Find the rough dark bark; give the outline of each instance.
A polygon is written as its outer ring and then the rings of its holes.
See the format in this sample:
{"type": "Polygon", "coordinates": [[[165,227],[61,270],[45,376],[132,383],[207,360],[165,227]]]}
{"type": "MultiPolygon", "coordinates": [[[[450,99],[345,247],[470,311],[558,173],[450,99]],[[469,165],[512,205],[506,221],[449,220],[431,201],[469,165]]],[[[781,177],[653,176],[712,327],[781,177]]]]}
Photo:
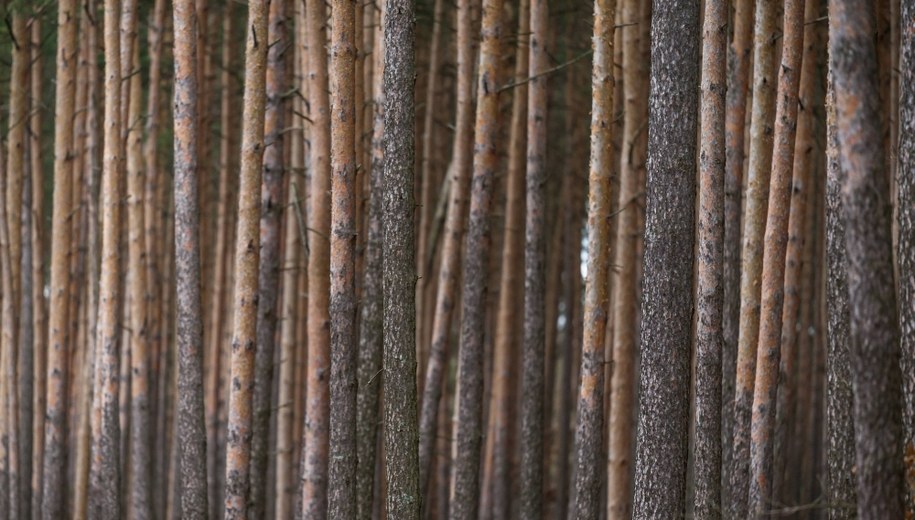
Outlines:
{"type": "Polygon", "coordinates": [[[826,220],[826,240],[827,280],[826,284],[827,302],[827,401],[826,418],[828,471],[826,486],[831,519],[845,519],[854,517],[856,498],[854,484],[854,425],[852,417],[852,393],[849,360],[849,317],[845,241],[845,226],[842,216],[841,186],[844,181],[844,172],[839,163],[834,89],[831,73],[827,85],[826,101],[827,143],[826,220]]]}
{"type": "Polygon", "coordinates": [[[52,211],[52,226],[48,339],[44,457],[43,465],[42,518],[52,520],[63,517],[66,506],[66,470],[68,427],[67,385],[69,372],[67,360],[72,340],[66,337],[71,321],[68,315],[69,287],[69,259],[67,254],[70,244],[72,184],[71,176],[73,168],[73,123],[76,73],[77,25],[78,9],[76,0],[63,0],[58,4],[57,71],[55,85],[54,188],[52,211]]]}
{"type": "Polygon", "coordinates": [[[197,165],[198,151],[196,140],[198,119],[197,76],[196,65],[197,43],[195,13],[193,0],[175,0],[173,13],[175,43],[174,142],[175,169],[174,192],[174,229],[176,292],[176,349],[178,354],[176,439],[181,439],[177,443],[181,517],[187,519],[204,519],[208,515],[207,494],[206,440],[203,394],[203,358],[201,320],[199,226],[197,165]]]}
{"type": "MultiPolygon", "coordinates": [[[[542,515],[543,481],[543,451],[544,381],[545,247],[546,243],[545,224],[545,196],[547,133],[547,77],[542,75],[548,64],[549,0],[532,0],[530,7],[529,75],[531,79],[527,89],[527,143],[524,262],[524,304],[521,389],[520,472],[521,493],[519,514],[524,518],[539,520],[542,515]]],[[[598,457],[594,457],[590,462],[598,463],[598,457]]]]}
{"type": "MultiPolygon", "coordinates": [[[[358,371],[357,421],[357,519],[366,520],[372,519],[375,496],[376,456],[378,433],[379,396],[383,378],[381,373],[383,332],[383,241],[382,214],[384,179],[384,90],[382,81],[373,81],[373,122],[369,201],[365,258],[362,289],[358,371]]],[[[383,60],[385,43],[381,35],[382,31],[376,29],[377,33],[373,52],[374,68],[377,80],[384,66],[383,60]]],[[[383,23],[384,1],[379,4],[378,20],[383,23]]]]}
{"type": "Polygon", "coordinates": [[[385,443],[386,509],[387,517],[408,520],[418,520],[420,516],[421,495],[419,486],[415,325],[416,321],[414,299],[416,279],[416,266],[414,256],[414,170],[415,112],[414,89],[415,59],[414,50],[414,0],[390,0],[383,23],[385,53],[383,78],[384,104],[384,172],[383,201],[384,336],[383,361],[385,443]]]}
{"type": "Polygon", "coordinates": [[[735,0],[734,5],[733,38],[728,50],[728,70],[725,125],[726,131],[725,217],[724,224],[723,292],[722,413],[722,503],[726,507],[731,504],[729,483],[733,465],[733,444],[735,387],[740,309],[742,184],[744,161],[745,125],[753,40],[753,0],[735,0]]]}
{"type": "Polygon", "coordinates": [[[780,3],[776,0],[756,0],[751,119],[749,142],[749,160],[741,256],[740,309],[736,367],[732,463],[729,477],[730,499],[727,517],[740,518],[746,516],[750,476],[750,454],[752,411],[759,334],[764,242],[773,141],[773,128],[777,63],[778,26],[777,17],[780,3]]]}
{"type": "Polygon", "coordinates": [[[263,165],[261,186],[260,255],[258,281],[257,342],[254,381],[251,468],[251,487],[249,509],[249,517],[256,520],[263,518],[266,512],[269,447],[270,442],[271,394],[273,383],[274,356],[277,324],[280,270],[280,221],[285,170],[284,165],[285,106],[286,84],[286,50],[290,47],[287,37],[286,0],[270,0],[267,41],[269,46],[267,59],[263,165]]]}
{"type": "MultiPolygon", "coordinates": [[[[575,434],[573,501],[569,505],[569,517],[576,519],[596,518],[599,512],[602,459],[604,396],[604,345],[608,312],[610,221],[610,210],[612,202],[612,187],[610,181],[613,158],[613,101],[615,84],[613,67],[614,25],[616,6],[616,0],[597,0],[594,5],[594,28],[593,41],[591,134],[587,225],[589,241],[589,250],[584,300],[584,322],[580,372],[581,380],[578,386],[578,417],[575,434]]],[[[529,160],[529,191],[533,181],[542,183],[542,179],[531,179],[529,160]]],[[[579,249],[574,242],[565,246],[579,249]]],[[[575,269],[574,265],[566,265],[567,271],[575,269]]],[[[528,214],[531,210],[531,201],[529,197],[528,214]]],[[[571,355],[565,359],[571,363],[571,355]]],[[[532,73],[534,61],[532,53],[532,73]]]]}
{"type": "Polygon", "coordinates": [[[703,35],[699,172],[698,240],[696,354],[694,470],[695,490],[693,517],[699,519],[721,518],[721,425],[723,260],[725,183],[725,111],[727,24],[727,3],[719,0],[708,0],[705,5],[703,35]]]}
{"type": "Polygon", "coordinates": [[[897,200],[910,202],[899,206],[897,259],[899,276],[900,317],[901,330],[900,341],[902,356],[901,366],[903,375],[905,403],[904,421],[906,436],[905,452],[907,492],[906,513],[915,516],[915,205],[910,201],[915,201],[915,26],[915,0],[902,0],[900,13],[902,26],[900,46],[900,76],[899,83],[901,95],[899,99],[899,158],[896,181],[897,200]]]}
{"type": "Polygon", "coordinates": [[[235,254],[234,327],[230,359],[230,383],[226,451],[225,515],[227,519],[247,519],[250,476],[250,462],[252,435],[252,406],[258,301],[258,291],[262,165],[264,146],[265,75],[269,41],[267,34],[267,0],[254,0],[248,3],[248,22],[245,58],[245,78],[237,229],[235,254]]]}
{"type": "Polygon", "coordinates": [[[654,10],[652,21],[652,57],[649,102],[646,227],[644,251],[641,349],[640,408],[636,462],[634,518],[674,518],[684,514],[688,435],[692,285],[690,275],[693,263],[696,137],[699,70],[699,2],[686,0],[654,10]]]}
{"type": "Polygon", "coordinates": [[[842,197],[847,263],[850,332],[849,355],[854,401],[856,487],[858,518],[901,518],[903,507],[902,427],[901,420],[902,397],[899,342],[890,227],[891,209],[883,154],[879,90],[877,85],[876,54],[874,39],[875,21],[870,2],[855,0],[830,0],[830,67],[834,83],[839,164],[843,172],[842,197]]]}
{"type": "Polygon", "coordinates": [[[479,474],[482,428],[484,330],[490,243],[490,225],[493,177],[499,164],[497,144],[499,140],[499,91],[501,72],[502,0],[483,0],[482,21],[473,165],[468,225],[464,243],[465,258],[462,273],[462,305],[458,375],[457,421],[454,427],[452,450],[454,458],[450,498],[450,520],[468,520],[477,516],[479,497],[479,474]]]}

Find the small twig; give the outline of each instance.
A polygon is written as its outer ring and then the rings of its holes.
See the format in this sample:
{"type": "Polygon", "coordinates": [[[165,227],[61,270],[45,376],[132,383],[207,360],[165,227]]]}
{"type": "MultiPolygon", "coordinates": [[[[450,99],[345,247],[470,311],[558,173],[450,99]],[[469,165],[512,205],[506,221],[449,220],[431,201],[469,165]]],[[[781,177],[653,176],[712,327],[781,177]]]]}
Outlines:
{"type": "Polygon", "coordinates": [[[534,75],[533,75],[521,80],[508,83],[497,90],[497,92],[501,92],[507,90],[529,83],[529,82],[544,76],[554,73],[571,65],[592,54],[593,50],[590,49],[568,61],[534,75]]]}

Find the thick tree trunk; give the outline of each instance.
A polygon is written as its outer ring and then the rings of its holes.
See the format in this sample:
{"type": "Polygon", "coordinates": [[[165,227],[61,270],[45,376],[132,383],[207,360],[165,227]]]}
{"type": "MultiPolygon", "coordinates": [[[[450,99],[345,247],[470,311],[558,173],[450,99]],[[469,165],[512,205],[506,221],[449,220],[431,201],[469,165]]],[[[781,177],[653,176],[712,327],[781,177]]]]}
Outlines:
{"type": "Polygon", "coordinates": [[[287,89],[286,74],[286,50],[290,48],[287,38],[286,0],[270,0],[267,40],[269,44],[266,75],[266,104],[264,130],[263,168],[261,190],[260,239],[261,243],[258,282],[257,339],[254,381],[251,468],[251,489],[248,515],[255,520],[263,519],[266,511],[269,449],[270,439],[271,395],[277,322],[280,272],[280,222],[285,171],[284,163],[285,107],[284,97],[287,89]]]}
{"type": "Polygon", "coordinates": [[[833,75],[836,103],[836,123],[840,167],[843,171],[842,196],[847,262],[850,332],[849,359],[852,366],[851,379],[854,392],[855,458],[859,518],[902,518],[903,493],[900,354],[890,228],[891,208],[882,147],[880,103],[873,36],[875,27],[870,3],[857,0],[830,0],[830,69],[833,75]]]}
{"type": "MultiPolygon", "coordinates": [[[[76,73],[77,25],[78,7],[75,0],[62,0],[58,6],[58,25],[57,70],[55,85],[55,135],[54,186],[51,248],[49,338],[47,362],[46,411],[43,471],[42,518],[49,520],[63,517],[66,505],[66,469],[68,428],[67,383],[69,371],[67,361],[71,343],[67,336],[70,320],[68,313],[69,289],[69,259],[67,255],[71,236],[70,214],[71,210],[73,157],[73,123],[76,73]]],[[[117,20],[113,18],[110,22],[116,31],[117,20]]]]}
{"type": "Polygon", "coordinates": [[[485,315],[490,242],[490,225],[493,178],[499,163],[497,144],[499,139],[499,91],[501,70],[502,0],[484,0],[483,7],[473,162],[473,173],[468,225],[464,243],[465,258],[462,273],[462,285],[460,343],[458,371],[458,406],[452,440],[454,462],[450,496],[450,519],[455,520],[468,520],[477,516],[479,497],[479,474],[482,428],[483,362],[485,315]]]}
{"type": "Polygon", "coordinates": [[[688,437],[692,284],[688,273],[692,271],[693,255],[696,120],[698,111],[699,2],[685,1],[668,8],[655,10],[652,19],[652,56],[648,132],[647,202],[642,309],[640,412],[637,443],[634,518],[672,518],[684,514],[688,437]]]}
{"type": "MultiPolygon", "coordinates": [[[[589,179],[588,222],[589,250],[584,300],[584,324],[578,399],[578,419],[575,434],[576,453],[573,460],[574,480],[573,502],[569,503],[569,517],[576,519],[596,518],[598,514],[600,499],[600,476],[604,413],[604,345],[608,312],[608,294],[610,223],[612,188],[610,181],[613,158],[613,99],[615,86],[613,64],[614,26],[616,6],[615,0],[599,0],[595,2],[593,42],[591,136],[589,179]]],[[[565,246],[578,249],[579,245],[572,243],[565,246]]],[[[575,268],[571,265],[566,265],[568,273],[575,268]]]]}
{"type": "Polygon", "coordinates": [[[412,0],[391,0],[384,18],[384,65],[383,80],[384,104],[384,190],[373,195],[383,194],[384,342],[384,370],[386,511],[388,518],[415,520],[420,518],[421,498],[419,485],[415,330],[416,316],[414,300],[416,281],[416,265],[414,255],[414,171],[415,111],[414,88],[415,63],[414,44],[414,4],[412,0]]]}
{"type": "Polygon", "coordinates": [[[247,519],[247,506],[252,433],[252,405],[258,303],[258,282],[260,238],[259,228],[261,208],[260,192],[262,163],[264,147],[265,72],[269,42],[267,31],[267,6],[264,0],[249,1],[249,15],[245,59],[245,80],[235,264],[235,277],[233,323],[234,327],[230,359],[230,382],[226,455],[225,514],[227,519],[247,519]]]}
{"type": "Polygon", "coordinates": [[[177,306],[176,348],[177,352],[177,431],[178,456],[177,467],[172,471],[178,473],[180,488],[180,517],[188,519],[203,519],[208,515],[205,416],[203,397],[203,356],[201,322],[199,222],[197,168],[198,151],[196,139],[198,119],[197,40],[193,0],[174,0],[175,67],[174,120],[174,137],[175,173],[174,188],[175,220],[174,235],[177,306]]]}

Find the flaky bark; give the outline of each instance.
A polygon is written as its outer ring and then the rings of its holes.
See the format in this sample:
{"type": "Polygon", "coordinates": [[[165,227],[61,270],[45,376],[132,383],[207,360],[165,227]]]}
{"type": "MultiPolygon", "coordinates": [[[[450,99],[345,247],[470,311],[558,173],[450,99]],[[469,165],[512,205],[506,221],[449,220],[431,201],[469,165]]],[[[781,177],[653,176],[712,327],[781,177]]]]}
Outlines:
{"type": "Polygon", "coordinates": [[[693,517],[699,519],[721,518],[721,442],[722,323],[725,171],[725,108],[727,27],[727,6],[725,1],[710,0],[706,2],[703,26],[703,47],[699,175],[697,296],[695,412],[695,453],[694,457],[695,491],[693,517]]]}
{"type": "Polygon", "coordinates": [[[264,130],[263,170],[261,186],[260,250],[256,336],[257,340],[254,381],[251,468],[251,486],[249,512],[250,518],[259,520],[264,517],[266,510],[271,407],[271,395],[277,322],[277,307],[280,273],[280,222],[284,176],[284,121],[286,85],[286,50],[290,48],[287,38],[286,0],[270,0],[267,41],[269,46],[267,59],[266,82],[266,104],[264,130]]]}
{"type": "Polygon", "coordinates": [[[790,207],[791,183],[794,154],[803,33],[804,0],[789,0],[784,3],[783,41],[782,60],[779,68],[773,155],[772,155],[762,272],[761,310],[751,423],[750,472],[748,499],[748,511],[751,516],[759,517],[771,508],[772,492],[772,455],[778,373],[781,342],[784,289],[785,256],[788,240],[788,220],[790,207]]]}
{"type": "Polygon", "coordinates": [[[852,417],[852,393],[849,360],[849,322],[847,264],[845,245],[845,226],[842,216],[841,186],[844,181],[844,172],[839,163],[836,118],[834,83],[830,73],[826,89],[827,159],[826,204],[826,241],[827,279],[826,287],[827,323],[827,398],[826,412],[827,456],[828,466],[826,486],[826,495],[833,506],[830,512],[830,519],[853,518],[857,499],[854,484],[854,425],[852,417]]]}
{"type": "Polygon", "coordinates": [[[744,165],[744,148],[749,75],[751,68],[753,37],[753,0],[734,0],[733,39],[728,50],[728,70],[725,125],[726,152],[725,201],[723,277],[723,316],[722,320],[723,338],[722,367],[722,502],[725,507],[731,506],[730,476],[734,466],[733,457],[733,445],[735,387],[740,311],[742,181],[744,165]]]}
{"type": "Polygon", "coordinates": [[[899,161],[897,167],[897,197],[899,201],[909,201],[908,205],[900,203],[898,211],[898,238],[897,255],[899,278],[900,318],[901,331],[900,340],[902,356],[901,366],[903,375],[905,403],[904,421],[906,437],[905,451],[907,492],[906,513],[915,516],[915,203],[915,147],[915,0],[901,0],[901,10],[902,36],[900,46],[900,66],[901,76],[899,82],[901,93],[899,101],[899,161]]]}
{"type": "Polygon", "coordinates": [[[903,492],[900,355],[890,231],[891,208],[882,147],[880,106],[873,35],[875,25],[870,3],[857,0],[830,0],[830,68],[834,82],[839,163],[845,177],[841,185],[847,261],[850,334],[849,350],[854,401],[855,444],[856,448],[855,469],[859,518],[902,518],[903,492]]]}
{"type": "Polygon", "coordinates": [[[203,396],[203,361],[200,295],[200,251],[198,235],[197,159],[198,151],[196,139],[197,131],[197,41],[193,0],[175,0],[174,5],[174,28],[175,44],[174,143],[175,169],[174,191],[175,217],[174,235],[177,306],[176,346],[178,371],[177,378],[177,444],[181,518],[202,519],[208,515],[207,495],[206,438],[203,396]]]}
{"type": "MultiPolygon", "coordinates": [[[[542,516],[543,480],[543,435],[544,381],[545,247],[546,243],[545,222],[545,197],[547,134],[547,78],[542,74],[548,65],[549,15],[548,0],[531,0],[530,11],[529,75],[531,79],[527,91],[527,143],[524,262],[524,313],[521,357],[522,365],[521,397],[520,466],[521,497],[519,513],[524,518],[538,519],[542,516]]],[[[597,472],[588,472],[580,475],[589,476],[597,472]]]]}
{"type": "Polygon", "coordinates": [[[693,250],[696,124],[698,103],[698,38],[681,35],[699,35],[699,2],[685,1],[654,11],[652,18],[652,55],[648,129],[647,198],[642,307],[640,410],[637,443],[634,518],[673,518],[684,514],[688,432],[692,285],[689,275],[693,262],[693,250]]]}
{"type": "Polygon", "coordinates": [[[334,0],[332,4],[331,83],[332,102],[331,111],[331,171],[330,297],[331,335],[330,405],[333,412],[330,417],[330,447],[328,471],[328,515],[332,518],[352,518],[355,514],[355,480],[356,458],[355,428],[356,418],[356,377],[354,261],[355,233],[355,109],[354,83],[355,61],[355,0],[334,0]]]}
{"type": "Polygon", "coordinates": [[[738,518],[746,516],[750,474],[750,446],[752,410],[759,333],[763,259],[763,246],[766,223],[770,170],[772,158],[778,30],[777,17],[780,2],[776,0],[757,0],[755,17],[753,89],[749,150],[749,159],[741,258],[740,312],[737,350],[732,461],[729,484],[731,497],[727,517],[738,518]]]}
{"type": "MultiPolygon", "coordinates": [[[[362,289],[358,371],[357,418],[357,471],[356,480],[357,519],[370,520],[374,512],[375,496],[376,457],[378,442],[379,394],[383,378],[380,373],[382,366],[383,318],[383,244],[382,213],[384,178],[384,112],[385,94],[382,78],[384,67],[385,43],[382,30],[376,27],[373,60],[373,69],[376,75],[373,81],[373,104],[372,161],[370,171],[370,182],[364,277],[362,289]]],[[[378,4],[378,19],[383,25],[385,5],[383,1],[378,4]]]]}
{"type": "Polygon", "coordinates": [[[62,0],[58,5],[58,22],[57,71],[55,85],[54,189],[52,222],[48,349],[47,362],[46,411],[43,472],[42,517],[47,520],[63,518],[66,505],[66,471],[68,424],[67,390],[68,369],[67,356],[71,342],[67,337],[70,320],[68,313],[69,289],[69,260],[67,256],[70,240],[70,216],[72,193],[71,173],[73,168],[73,123],[75,92],[78,6],[75,0],[62,0]]]}
{"type": "MultiPolygon", "coordinates": [[[[583,312],[584,322],[580,375],[581,379],[578,392],[578,418],[575,434],[576,453],[572,463],[575,477],[573,495],[574,501],[569,504],[569,516],[576,519],[597,518],[600,499],[600,477],[604,403],[604,345],[608,312],[608,284],[610,228],[610,212],[612,195],[610,179],[613,157],[613,100],[615,84],[613,66],[614,25],[616,6],[615,0],[597,0],[594,7],[594,27],[593,42],[591,134],[587,233],[589,237],[589,250],[583,312]]],[[[570,265],[566,265],[567,272],[575,268],[570,265]]]]}
{"type": "Polygon", "coordinates": [[[227,519],[247,519],[247,502],[249,490],[249,470],[252,434],[252,403],[258,303],[258,284],[260,237],[259,228],[261,208],[260,194],[262,159],[264,146],[265,73],[269,41],[267,34],[267,6],[265,0],[255,0],[248,3],[249,15],[245,59],[245,79],[235,265],[233,334],[230,359],[230,384],[226,450],[225,515],[227,519]]]}
{"type": "Polygon", "coordinates": [[[465,209],[470,189],[473,131],[472,121],[473,111],[473,100],[472,96],[474,63],[471,0],[459,0],[456,13],[457,20],[456,109],[452,162],[447,175],[451,176],[449,197],[439,271],[431,340],[421,403],[419,439],[420,481],[421,489],[426,490],[430,479],[432,455],[437,429],[438,409],[442,391],[442,383],[447,362],[451,330],[451,322],[456,296],[455,292],[461,262],[461,238],[464,232],[465,209]]]}
{"type": "Polygon", "coordinates": [[[383,89],[385,93],[384,122],[383,250],[384,284],[384,398],[386,502],[387,517],[414,520],[420,519],[421,498],[419,485],[415,330],[416,316],[414,300],[416,277],[416,266],[414,256],[414,204],[413,195],[415,123],[414,81],[415,67],[414,42],[414,4],[412,0],[390,0],[384,19],[384,56],[383,89]]]}
{"type": "Polygon", "coordinates": [[[120,268],[120,186],[122,153],[121,140],[121,100],[119,4],[113,0],[104,2],[104,34],[105,60],[104,83],[104,143],[102,169],[101,200],[102,219],[100,280],[95,361],[92,421],[92,444],[88,517],[112,520],[121,517],[120,483],[119,360],[119,332],[118,327],[120,268]]]}
{"type": "Polygon", "coordinates": [[[462,285],[460,341],[458,372],[458,406],[452,440],[452,451],[454,459],[450,497],[450,519],[455,520],[468,520],[477,516],[479,496],[479,474],[482,428],[483,367],[483,345],[490,242],[490,225],[493,177],[499,163],[497,148],[499,137],[499,91],[501,71],[502,0],[483,0],[482,22],[473,161],[473,173],[468,225],[464,243],[465,258],[462,273],[462,285]]]}
{"type": "Polygon", "coordinates": [[[802,290],[801,286],[803,274],[812,275],[812,270],[802,273],[804,263],[810,263],[812,258],[804,259],[806,244],[816,237],[806,237],[812,215],[808,216],[808,199],[813,203],[809,181],[810,171],[814,168],[813,157],[814,144],[812,135],[814,122],[813,106],[816,99],[815,69],[819,44],[814,23],[808,23],[819,16],[819,0],[807,0],[805,8],[804,46],[798,95],[797,130],[795,144],[788,227],[788,239],[785,261],[784,296],[782,316],[781,349],[775,420],[772,483],[772,499],[780,504],[785,493],[792,492],[786,486],[788,477],[785,471],[790,443],[788,435],[793,409],[805,414],[805,409],[795,406],[797,381],[795,374],[798,357],[798,333],[807,334],[798,324],[802,290]]]}

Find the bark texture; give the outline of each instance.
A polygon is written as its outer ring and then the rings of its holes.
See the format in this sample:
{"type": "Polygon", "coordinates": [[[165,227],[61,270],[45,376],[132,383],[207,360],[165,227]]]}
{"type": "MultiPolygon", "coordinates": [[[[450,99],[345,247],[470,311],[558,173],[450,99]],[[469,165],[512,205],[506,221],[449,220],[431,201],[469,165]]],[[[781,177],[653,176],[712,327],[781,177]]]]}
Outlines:
{"type": "Polygon", "coordinates": [[[260,236],[259,229],[261,206],[260,194],[264,143],[265,76],[268,43],[267,26],[267,1],[255,0],[248,3],[249,14],[245,58],[245,77],[237,231],[235,256],[234,327],[230,358],[230,387],[226,448],[225,515],[227,519],[246,519],[250,477],[249,472],[252,436],[252,406],[258,301],[259,253],[260,236]]]}
{"type": "Polygon", "coordinates": [[[843,171],[842,198],[847,260],[850,336],[849,357],[854,395],[855,461],[858,519],[902,518],[903,503],[902,430],[901,418],[902,398],[899,340],[891,242],[891,208],[883,155],[879,91],[877,81],[874,16],[870,3],[857,0],[830,0],[830,67],[834,81],[839,164],[843,171]]]}
{"type": "Polygon", "coordinates": [[[646,227],[644,250],[641,349],[642,374],[640,380],[641,407],[639,416],[633,517],[638,519],[679,517],[684,514],[688,435],[692,285],[689,275],[693,264],[696,138],[698,105],[699,57],[698,37],[682,37],[699,34],[699,2],[685,0],[655,10],[652,17],[652,57],[649,100],[646,227]]]}
{"type": "Polygon", "coordinates": [[[415,328],[415,302],[416,266],[414,256],[414,172],[415,112],[414,89],[415,59],[414,50],[414,2],[410,0],[390,0],[383,23],[385,52],[383,80],[384,102],[384,173],[383,200],[384,337],[383,360],[385,444],[386,508],[387,517],[408,520],[419,520],[421,499],[419,484],[415,328]]]}

